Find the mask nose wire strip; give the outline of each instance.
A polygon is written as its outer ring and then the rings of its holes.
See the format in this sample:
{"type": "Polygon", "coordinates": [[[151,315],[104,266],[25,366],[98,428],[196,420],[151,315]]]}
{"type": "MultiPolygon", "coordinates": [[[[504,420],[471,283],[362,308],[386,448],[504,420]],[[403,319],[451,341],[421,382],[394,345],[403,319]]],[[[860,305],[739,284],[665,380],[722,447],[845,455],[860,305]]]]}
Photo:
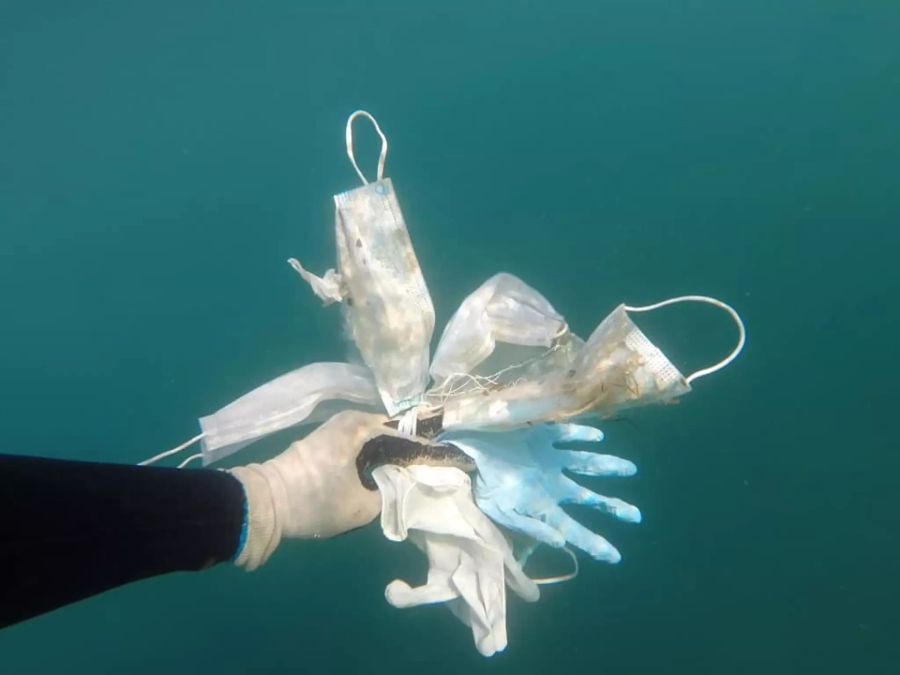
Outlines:
{"type": "Polygon", "coordinates": [[[366,111],[362,110],[357,110],[349,116],[346,126],[346,144],[348,156],[356,172],[364,185],[368,185],[369,182],[360,169],[356,161],[353,148],[353,139],[352,126],[355,119],[361,116],[365,117],[371,121],[382,142],[378,163],[377,172],[377,180],[381,180],[383,177],[388,144],[386,137],[374,117],[366,111]]]}
{"type": "Polygon", "coordinates": [[[178,453],[194,444],[198,442],[203,438],[204,434],[202,433],[174,448],[161,453],[138,463],[139,466],[144,466],[152,464],[162,459],[178,453]]]}
{"type": "Polygon", "coordinates": [[[650,305],[636,307],[625,305],[625,310],[631,312],[647,312],[665,306],[682,302],[697,302],[710,304],[724,310],[732,317],[739,331],[738,343],[729,355],[714,365],[696,371],[685,378],[686,383],[689,384],[693,381],[717,371],[723,368],[733,361],[743,349],[746,339],[746,333],[744,324],[738,313],[729,305],[715,298],[697,295],[689,295],[672,298],[650,305]]]}

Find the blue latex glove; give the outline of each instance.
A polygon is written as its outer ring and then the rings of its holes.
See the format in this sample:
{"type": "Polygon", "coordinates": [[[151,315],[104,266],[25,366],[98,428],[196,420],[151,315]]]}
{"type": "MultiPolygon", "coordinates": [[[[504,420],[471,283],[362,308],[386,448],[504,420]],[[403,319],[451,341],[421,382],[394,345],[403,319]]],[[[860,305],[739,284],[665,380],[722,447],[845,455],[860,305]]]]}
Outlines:
{"type": "Polygon", "coordinates": [[[590,476],[632,476],[638,471],[633,463],[617,457],[591,452],[559,449],[557,445],[578,442],[600,442],[604,436],[599,429],[581,425],[551,423],[503,432],[454,431],[442,434],[438,440],[453,444],[475,460],[478,471],[473,485],[476,504],[497,523],[554,547],[561,547],[567,542],[601,561],[618,563],[622,556],[607,540],[591,531],[566,514],[559,504],[575,504],[591,506],[629,522],[640,522],[641,514],[638,508],[619,499],[596,494],[564,475],[563,470],[590,476]]]}

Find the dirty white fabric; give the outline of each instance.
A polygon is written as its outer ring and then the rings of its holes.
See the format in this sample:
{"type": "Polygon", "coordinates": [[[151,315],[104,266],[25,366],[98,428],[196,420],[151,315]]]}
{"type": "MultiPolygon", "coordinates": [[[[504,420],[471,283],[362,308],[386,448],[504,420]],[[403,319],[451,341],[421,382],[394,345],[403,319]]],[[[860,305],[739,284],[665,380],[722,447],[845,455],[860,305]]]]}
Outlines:
{"type": "Polygon", "coordinates": [[[623,409],[658,402],[670,401],[692,390],[687,380],[656,346],[644,335],[628,316],[623,304],[604,319],[580,349],[568,369],[557,369],[540,378],[525,378],[505,388],[479,395],[457,397],[446,402],[443,422],[445,429],[506,429],[534,423],[566,420],[585,413],[610,416],[623,409]]]}
{"type": "Polygon", "coordinates": [[[335,196],[335,235],[337,251],[337,270],[330,269],[321,278],[309,272],[293,258],[290,263],[325,303],[342,302],[347,329],[364,362],[372,371],[386,411],[391,417],[418,404],[428,383],[429,349],[435,321],[433,305],[426,286],[391,179],[382,177],[388,143],[375,119],[364,111],[357,111],[348,118],[346,133],[348,154],[364,185],[335,196]],[[356,163],[353,149],[352,122],[359,117],[369,118],[383,142],[376,181],[368,182],[356,163]]]}
{"type": "Polygon", "coordinates": [[[314,363],[292,371],[258,387],[212,414],[198,419],[203,434],[200,440],[204,466],[217,461],[270,434],[296,425],[322,422],[341,410],[354,409],[380,411],[380,398],[370,371],[363,366],[336,362],[332,363],[314,363]]]}
{"type": "Polygon", "coordinates": [[[498,342],[527,347],[549,348],[566,328],[565,320],[542,295],[518,278],[508,273],[499,273],[489,279],[465,299],[445,327],[430,368],[431,376],[438,382],[454,374],[476,372],[476,368],[494,352],[498,342]]]}

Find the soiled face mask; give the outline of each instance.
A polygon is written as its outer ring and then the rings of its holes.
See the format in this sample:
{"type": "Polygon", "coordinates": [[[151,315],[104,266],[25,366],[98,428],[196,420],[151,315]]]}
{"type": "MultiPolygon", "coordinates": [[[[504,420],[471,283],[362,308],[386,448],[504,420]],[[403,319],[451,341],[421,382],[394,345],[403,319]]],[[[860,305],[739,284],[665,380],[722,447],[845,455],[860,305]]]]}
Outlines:
{"type": "Polygon", "coordinates": [[[528,349],[541,348],[536,354],[550,347],[556,339],[567,330],[565,320],[541,294],[518,278],[508,273],[499,273],[489,279],[465,299],[447,324],[437,348],[430,371],[435,381],[441,385],[452,379],[482,370],[489,372],[493,369],[488,365],[481,367],[494,353],[499,343],[528,349]]]}
{"type": "Polygon", "coordinates": [[[373,117],[364,111],[357,111],[348,119],[346,133],[348,155],[364,186],[335,196],[335,227],[338,269],[327,271],[322,278],[310,273],[295,258],[288,261],[326,303],[342,302],[348,331],[365,363],[372,371],[385,408],[391,416],[418,404],[427,385],[430,342],[434,326],[434,310],[390,179],[383,177],[387,140],[373,117]],[[357,165],[353,152],[352,123],[360,115],[372,122],[382,141],[376,182],[369,183],[357,165]]]}
{"type": "Polygon", "coordinates": [[[256,388],[213,413],[199,419],[201,433],[184,444],[139,463],[146,465],[175,454],[199,442],[201,452],[191,456],[182,465],[196,459],[202,459],[204,466],[222,459],[260,439],[281,430],[300,425],[318,423],[343,410],[356,409],[374,412],[381,410],[379,395],[370,371],[361,365],[323,362],[311,364],[289,372],[256,388]]]}
{"type": "Polygon", "coordinates": [[[562,421],[585,414],[611,416],[624,409],[648,404],[669,402],[690,391],[692,381],[725,367],[740,353],[745,341],[745,329],[739,316],[731,307],[716,299],[703,296],[682,296],[651,305],[638,307],[620,305],[597,327],[585,343],[579,347],[567,367],[547,370],[540,377],[525,377],[493,390],[450,398],[444,404],[444,429],[468,429],[501,430],[539,422],[562,421]],[[738,343],[731,353],[719,363],[685,377],[630,319],[629,312],[643,312],[679,302],[701,302],[714,305],[726,311],[736,323],[739,333],[738,343]]]}
{"type": "Polygon", "coordinates": [[[334,196],[338,270],[330,269],[321,277],[311,274],[295,259],[288,261],[325,303],[342,302],[346,326],[366,366],[321,362],[288,373],[257,388],[214,413],[199,419],[202,433],[179,446],[142,462],[146,465],[175,454],[199,442],[202,450],[181,464],[201,457],[205,465],[217,461],[269,434],[300,424],[320,422],[342,409],[355,408],[394,414],[417,406],[427,385],[430,341],[434,325],[433,307],[390,179],[383,177],[388,142],[374,118],[362,110],[350,115],[346,129],[347,153],[364,186],[334,196]],[[369,183],[356,163],[353,149],[352,124],[360,116],[370,119],[382,141],[376,181],[369,183]]]}

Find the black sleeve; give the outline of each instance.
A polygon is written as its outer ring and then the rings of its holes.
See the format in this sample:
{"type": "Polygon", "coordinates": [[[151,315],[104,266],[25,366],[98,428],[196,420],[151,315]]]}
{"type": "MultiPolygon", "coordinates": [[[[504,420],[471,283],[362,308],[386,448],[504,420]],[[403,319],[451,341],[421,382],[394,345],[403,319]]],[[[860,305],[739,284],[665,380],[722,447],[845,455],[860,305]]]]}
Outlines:
{"type": "Polygon", "coordinates": [[[243,489],[239,481],[228,473],[212,470],[188,470],[0,455],[0,628],[128,582],[173,571],[199,570],[232,558],[240,540],[245,508],[243,489]]]}

